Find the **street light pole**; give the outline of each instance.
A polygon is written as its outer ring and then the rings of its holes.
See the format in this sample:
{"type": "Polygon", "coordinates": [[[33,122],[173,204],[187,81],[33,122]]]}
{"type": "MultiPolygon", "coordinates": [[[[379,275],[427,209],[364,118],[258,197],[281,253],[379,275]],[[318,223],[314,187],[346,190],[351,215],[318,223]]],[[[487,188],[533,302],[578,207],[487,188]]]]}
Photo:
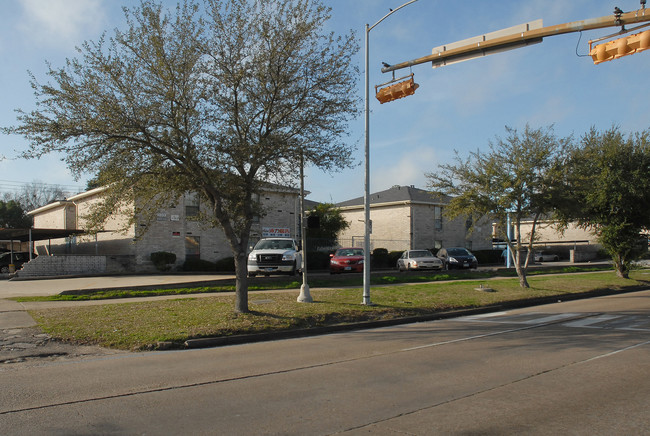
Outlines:
{"type": "Polygon", "coordinates": [[[418,0],[411,0],[392,10],[373,25],[365,24],[365,154],[365,172],[364,195],[364,223],[365,227],[364,236],[364,266],[363,289],[363,299],[362,304],[367,305],[371,305],[370,294],[370,235],[371,231],[370,210],[370,155],[369,124],[370,120],[369,99],[370,90],[369,77],[369,35],[370,31],[388,17],[400,9],[418,0]]]}

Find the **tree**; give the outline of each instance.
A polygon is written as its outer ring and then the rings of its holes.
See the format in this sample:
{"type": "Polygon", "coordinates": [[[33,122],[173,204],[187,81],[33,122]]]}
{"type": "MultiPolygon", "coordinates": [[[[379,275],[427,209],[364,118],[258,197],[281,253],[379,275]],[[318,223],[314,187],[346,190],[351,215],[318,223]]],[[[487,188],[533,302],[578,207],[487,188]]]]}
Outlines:
{"type": "Polygon", "coordinates": [[[27,228],[31,227],[31,218],[25,214],[25,212],[19,203],[13,199],[8,201],[0,201],[0,228],[27,228]]]}
{"type": "Polygon", "coordinates": [[[541,217],[553,212],[555,199],[561,189],[562,175],[561,171],[562,151],[570,140],[555,137],[552,126],[533,130],[527,124],[521,136],[515,129],[506,127],[507,135],[505,140],[497,137],[495,142],[489,142],[489,153],[473,152],[464,160],[456,152],[456,164],[439,165],[440,172],[427,174],[429,186],[435,193],[452,196],[445,213],[452,219],[460,215],[472,216],[474,222],[484,217],[493,222],[499,234],[515,256],[515,267],[522,287],[529,288],[526,273],[533,251],[536,227],[541,217]],[[524,220],[532,222],[530,234],[522,236],[521,225],[524,220]],[[514,230],[514,239],[508,236],[508,215],[514,230]],[[528,239],[525,261],[521,259],[525,239],[528,239]]]}
{"type": "Polygon", "coordinates": [[[575,220],[583,229],[592,229],[598,236],[600,242],[612,257],[618,277],[627,278],[631,262],[647,251],[647,238],[642,238],[641,234],[650,228],[650,130],[630,134],[626,139],[617,126],[600,133],[594,127],[582,137],[580,145],[572,148],[567,167],[568,177],[567,201],[558,210],[558,215],[565,223],[575,220]]]}
{"type": "Polygon", "coordinates": [[[21,190],[12,195],[5,192],[4,196],[5,200],[12,199],[19,203],[24,211],[30,211],[46,205],[58,199],[63,199],[65,194],[59,185],[51,185],[34,181],[32,183],[23,185],[21,190]]]}
{"type": "Polygon", "coordinates": [[[351,149],[340,140],[348,132],[348,122],[358,113],[357,72],[351,61],[358,48],[352,33],[341,37],[323,31],[330,12],[319,0],[221,0],[183,1],[172,13],[153,0],[142,0],[138,7],[124,10],[128,29],[80,46],[78,58],[69,59],[63,68],[48,70],[51,83],[41,84],[32,76],[38,108],[29,113],[19,111],[18,126],[3,130],[24,136],[31,142],[26,157],[37,157],[53,151],[65,153],[68,166],[76,174],[97,173],[99,185],[108,186],[103,205],[90,217],[97,228],[113,212],[126,202],[136,205],[132,222],[152,220],[159,207],[189,191],[198,193],[209,210],[200,219],[222,229],[234,255],[237,278],[235,312],[248,312],[246,258],[252,219],[265,212],[255,200],[266,181],[286,184],[295,180],[300,156],[320,169],[329,170],[349,165],[351,149]]]}
{"type": "Polygon", "coordinates": [[[321,247],[331,247],[336,245],[338,234],[349,227],[350,223],[346,221],[338,208],[334,204],[328,203],[320,203],[308,212],[309,219],[316,219],[318,223],[318,228],[307,227],[307,243],[310,250],[315,251],[321,247]]]}

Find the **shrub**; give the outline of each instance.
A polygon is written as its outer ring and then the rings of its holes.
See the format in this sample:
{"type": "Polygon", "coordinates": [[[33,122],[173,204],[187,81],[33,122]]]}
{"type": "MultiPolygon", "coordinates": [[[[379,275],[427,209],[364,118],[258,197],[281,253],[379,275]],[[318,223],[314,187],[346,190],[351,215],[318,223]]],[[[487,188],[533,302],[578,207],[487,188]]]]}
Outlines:
{"type": "Polygon", "coordinates": [[[499,250],[477,250],[475,251],[471,250],[475,257],[477,258],[479,265],[503,264],[504,260],[501,256],[503,250],[501,249],[499,250]]]}
{"type": "Polygon", "coordinates": [[[315,251],[311,251],[307,253],[307,270],[328,270],[330,261],[330,256],[328,252],[315,251]]]}
{"type": "Polygon", "coordinates": [[[232,257],[227,257],[216,261],[215,263],[215,267],[216,271],[223,272],[234,272],[235,270],[234,257],[230,256],[232,257]]]}
{"type": "Polygon", "coordinates": [[[396,267],[397,263],[397,261],[401,256],[403,253],[403,251],[390,251],[388,255],[388,267],[396,267]]]}
{"type": "Polygon", "coordinates": [[[156,268],[160,271],[168,271],[171,269],[170,265],[176,262],[176,254],[168,252],[161,251],[159,252],[155,252],[151,253],[150,258],[156,268]]]}
{"type": "Polygon", "coordinates": [[[206,260],[198,259],[187,259],[184,263],[182,267],[182,271],[200,271],[213,272],[217,269],[215,263],[206,260]]]}
{"type": "Polygon", "coordinates": [[[371,261],[371,268],[383,268],[387,267],[388,263],[388,250],[384,248],[377,248],[372,251],[371,256],[372,254],[371,261]]]}

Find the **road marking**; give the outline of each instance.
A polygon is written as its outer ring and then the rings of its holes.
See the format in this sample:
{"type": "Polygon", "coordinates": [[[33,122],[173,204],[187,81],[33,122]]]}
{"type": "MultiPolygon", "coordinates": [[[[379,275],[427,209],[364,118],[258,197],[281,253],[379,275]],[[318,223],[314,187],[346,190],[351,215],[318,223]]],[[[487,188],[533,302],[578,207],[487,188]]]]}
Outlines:
{"type": "Polygon", "coordinates": [[[579,362],[577,363],[582,364],[587,363],[595,360],[611,356],[623,352],[650,344],[650,340],[645,342],[639,343],[620,349],[604,354],[592,357],[592,358],[579,362]]]}
{"type": "Polygon", "coordinates": [[[492,314],[494,316],[478,315],[457,318],[456,321],[522,325],[537,326],[542,326],[548,324],[556,324],[561,323],[562,326],[574,328],[586,328],[620,330],[633,331],[650,331],[650,316],[619,314],[585,313],[575,313],[553,314],[537,312],[525,313],[510,315],[506,312],[500,312],[492,314]],[[563,319],[567,321],[562,323],[563,319]]]}
{"type": "Polygon", "coordinates": [[[615,319],[621,318],[621,315],[602,315],[598,316],[595,316],[587,318],[566,323],[563,325],[570,327],[592,327],[593,324],[595,324],[615,319]]]}
{"type": "Polygon", "coordinates": [[[561,314],[549,315],[543,317],[525,321],[521,322],[524,324],[533,324],[537,325],[538,324],[553,323],[557,321],[562,320],[569,318],[574,318],[581,315],[576,313],[565,313],[561,314]]]}

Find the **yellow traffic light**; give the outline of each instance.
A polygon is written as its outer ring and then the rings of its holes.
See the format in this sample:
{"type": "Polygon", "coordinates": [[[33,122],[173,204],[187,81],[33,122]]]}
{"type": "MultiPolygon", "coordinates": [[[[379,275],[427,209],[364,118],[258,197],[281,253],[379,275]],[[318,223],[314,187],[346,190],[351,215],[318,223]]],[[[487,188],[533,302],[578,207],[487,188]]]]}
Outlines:
{"type": "Polygon", "coordinates": [[[413,95],[415,91],[419,86],[418,84],[414,82],[412,75],[411,75],[410,79],[402,82],[391,85],[376,91],[376,97],[382,104],[388,102],[405,97],[409,95],[413,95]]]}
{"type": "Polygon", "coordinates": [[[628,55],[646,50],[650,48],[650,30],[646,30],[646,31],[635,34],[614,40],[592,47],[590,41],[590,54],[595,64],[597,64],[628,55]]]}

